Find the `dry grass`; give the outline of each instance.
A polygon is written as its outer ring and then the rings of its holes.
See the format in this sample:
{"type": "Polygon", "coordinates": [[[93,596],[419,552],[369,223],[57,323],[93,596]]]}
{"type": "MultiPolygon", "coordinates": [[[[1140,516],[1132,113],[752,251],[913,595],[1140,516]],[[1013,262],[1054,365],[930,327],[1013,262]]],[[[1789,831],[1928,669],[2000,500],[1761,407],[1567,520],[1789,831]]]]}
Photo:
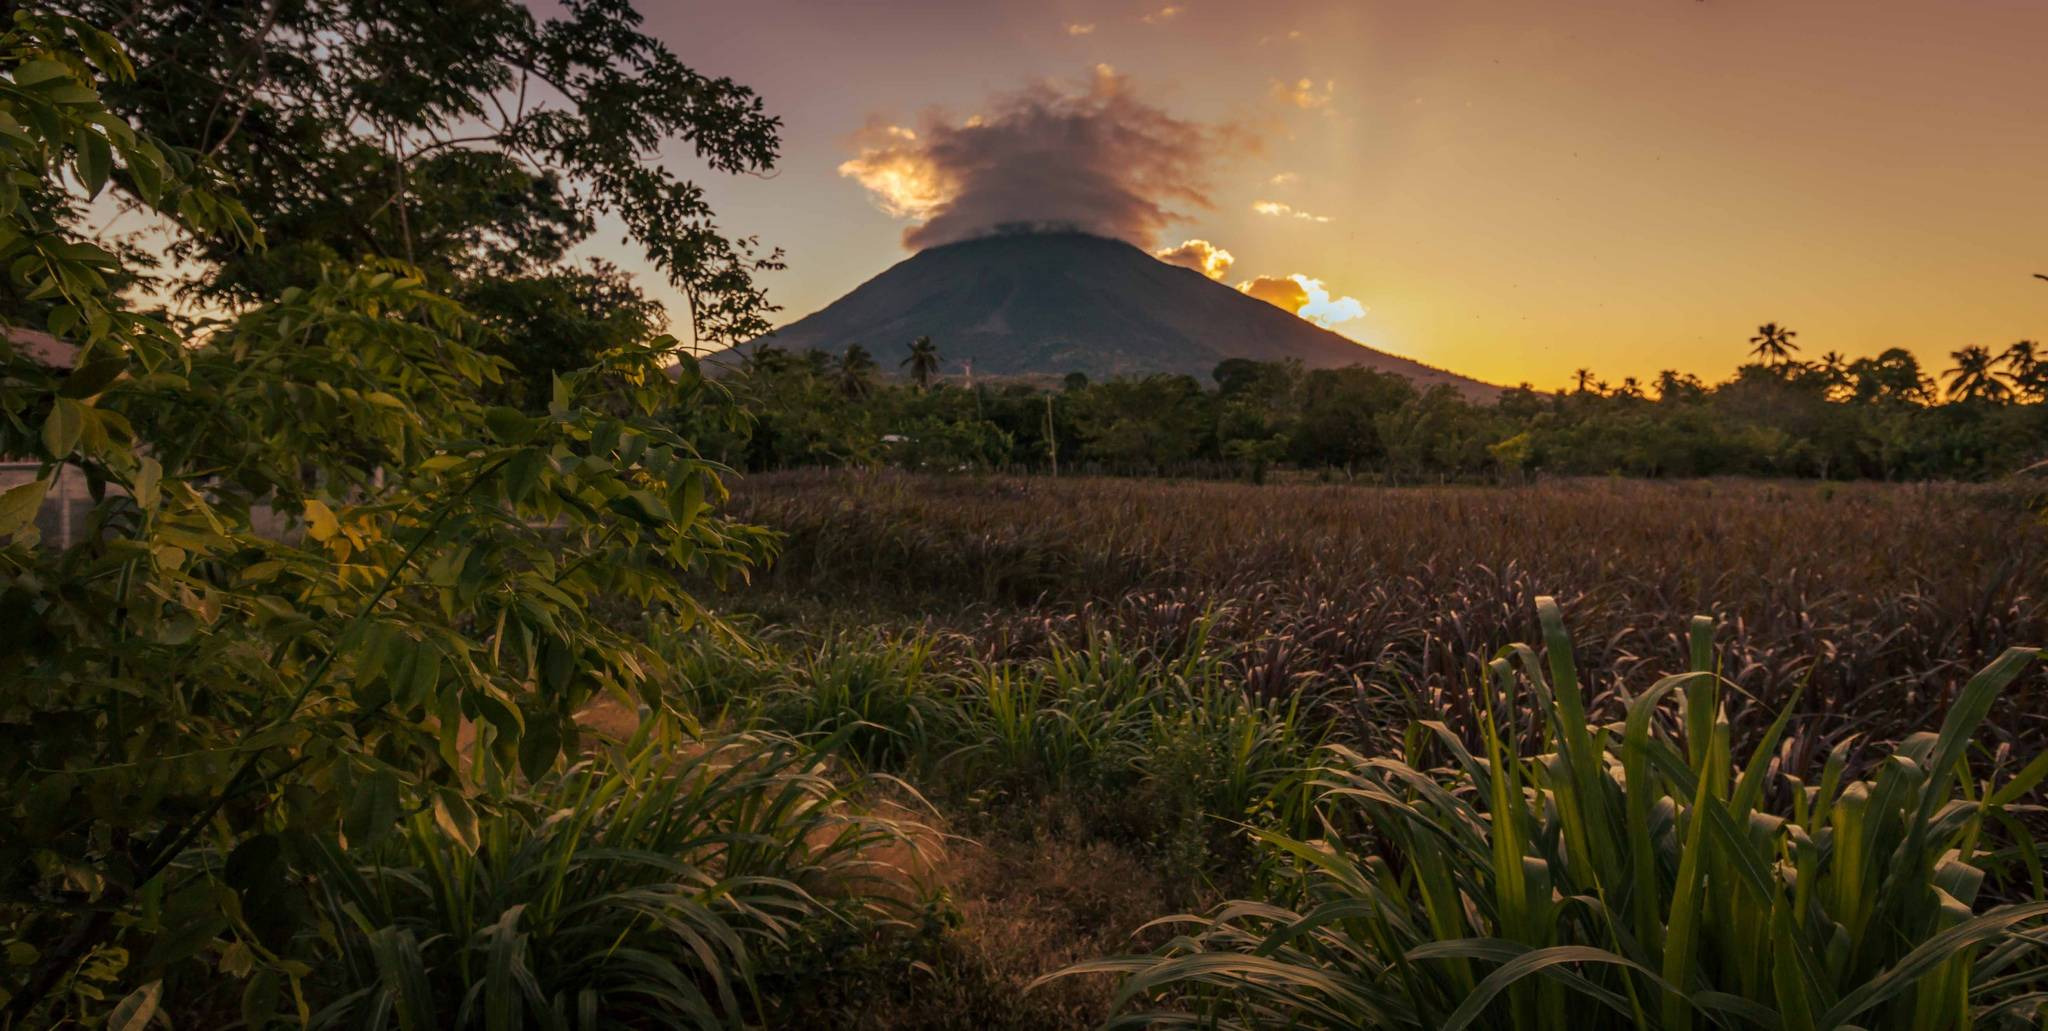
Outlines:
{"type": "MultiPolygon", "coordinates": [[[[943,863],[931,870],[947,900],[952,920],[932,933],[918,962],[867,978],[866,990],[844,989],[800,1013],[804,1026],[869,1031],[1051,1031],[1099,1026],[1110,1016],[1114,984],[1105,979],[1067,978],[1027,992],[1034,980],[1090,958],[1158,945],[1158,940],[1134,938],[1135,930],[1185,902],[1149,863],[1120,846],[1092,837],[1059,802],[1049,802],[1030,817],[984,841],[950,839],[943,863]]],[[[843,954],[832,965],[844,967],[843,954]]]]}
{"type": "MultiPolygon", "coordinates": [[[[813,620],[919,622],[965,633],[959,646],[987,657],[1021,657],[1099,629],[1132,646],[1169,646],[1204,611],[1217,615],[1216,637],[1254,691],[1351,690],[1362,705],[1395,691],[1420,710],[1458,720],[1480,666],[1502,645],[1535,636],[1530,599],[1552,593],[1571,611],[1590,690],[1611,707],[1684,661],[1678,631],[1695,612],[1716,616],[1730,680],[1757,700],[1752,724],[1805,681],[1800,740],[1820,745],[1852,733],[1882,739],[1939,715],[1964,679],[2006,646],[2048,640],[2048,535],[2028,493],[2011,486],[1564,481],[1519,488],[1373,488],[1080,479],[948,478],[885,474],[807,472],[751,477],[739,486],[736,513],[787,533],[783,557],[739,606],[813,620]]],[[[2048,683],[2034,674],[2004,701],[1995,732],[2020,745],[2048,739],[2048,683]]]]}
{"type": "MultiPolygon", "coordinates": [[[[2035,498],[2013,486],[1572,481],[1517,488],[1410,488],[985,478],[809,472],[752,477],[738,487],[735,513],[786,534],[782,560],[726,603],[781,646],[767,666],[705,661],[701,669],[719,713],[755,713],[764,697],[784,730],[822,733],[844,725],[848,710],[898,735],[847,760],[920,774],[942,814],[914,816],[947,842],[943,860],[908,859],[947,899],[913,947],[833,954],[830,980],[800,1011],[808,1026],[910,1029],[1045,1029],[1096,1026],[1109,1014],[1110,980],[1066,977],[1025,992],[1034,979],[1082,960],[1160,946],[1132,937],[1152,917],[1271,887],[1256,855],[1177,833],[1173,806],[1134,787],[1080,789],[1056,777],[1034,790],[1001,790],[990,771],[950,762],[977,725],[950,720],[990,669],[1041,682],[1053,699],[1087,696],[1093,678],[1132,674],[1145,684],[1195,657],[1215,682],[1260,698],[1311,697],[1304,723],[1370,755],[1404,755],[1413,718],[1440,719],[1478,741],[1486,664],[1508,643],[1542,639],[1533,599],[1554,594],[1570,616],[1577,664],[1593,719],[1616,721],[1655,679],[1690,667],[1686,628],[1695,612],[1713,616],[1735,747],[1744,754],[1796,688],[1805,687],[1771,771],[1814,770],[1846,738],[1848,767],[1866,770],[1909,732],[1940,723],[1962,683],[2006,647],[2048,641],[2048,533],[2035,498]]],[[[2035,668],[2003,693],[1969,761],[2008,774],[2048,742],[2048,675],[2035,668]]],[[[1172,780],[1171,741],[1144,735],[1135,746],[1172,780]]],[[[1202,826],[1243,817],[1239,806],[1200,805],[1202,826]]]]}
{"type": "Polygon", "coordinates": [[[1113,843],[1093,839],[1050,812],[1048,824],[1023,837],[995,837],[987,844],[961,848],[962,859],[951,889],[964,920],[956,933],[965,959],[987,970],[990,980],[1020,1000],[1019,1026],[1056,1028],[1096,1026],[1108,1016],[1112,985],[1099,980],[1061,982],[1026,997],[1023,989],[1035,979],[1086,959],[1132,949],[1134,931],[1175,904],[1168,886],[1153,867],[1113,843]]]}

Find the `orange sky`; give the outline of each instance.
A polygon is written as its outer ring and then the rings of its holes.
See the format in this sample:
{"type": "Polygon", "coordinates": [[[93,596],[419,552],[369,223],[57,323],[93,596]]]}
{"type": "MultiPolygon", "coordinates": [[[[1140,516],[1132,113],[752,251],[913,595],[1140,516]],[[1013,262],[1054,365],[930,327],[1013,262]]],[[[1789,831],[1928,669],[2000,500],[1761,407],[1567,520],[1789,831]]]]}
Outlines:
{"type": "Polygon", "coordinates": [[[706,181],[727,227],[786,248],[791,268],[769,280],[784,321],[816,309],[902,257],[905,226],[840,165],[859,154],[863,125],[958,126],[1036,79],[1080,83],[1108,64],[1146,104],[1206,131],[1204,204],[1179,200],[1153,245],[1207,238],[1236,257],[1226,282],[1305,275],[1367,310],[1334,328],[1362,342],[1484,379],[1559,387],[1582,365],[1613,381],[1673,367],[1718,379],[1733,370],[1758,322],[1789,323],[1809,356],[1907,346],[1938,372],[1953,349],[2048,334],[2048,233],[2048,3],[2040,0],[1367,0],[1341,3],[1145,3],[756,0],[747,4],[648,5],[651,27],[694,65],[754,85],[786,123],[784,162],[774,178],[706,181]]]}

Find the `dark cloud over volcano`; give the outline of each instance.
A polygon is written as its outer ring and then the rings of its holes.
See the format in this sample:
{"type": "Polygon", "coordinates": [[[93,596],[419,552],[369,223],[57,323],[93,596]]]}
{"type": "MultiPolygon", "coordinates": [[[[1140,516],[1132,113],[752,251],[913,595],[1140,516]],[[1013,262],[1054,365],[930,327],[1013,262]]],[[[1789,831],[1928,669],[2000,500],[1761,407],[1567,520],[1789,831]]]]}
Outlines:
{"type": "Polygon", "coordinates": [[[876,122],[858,136],[859,155],[841,164],[840,173],[863,183],[888,213],[918,222],[904,232],[904,245],[917,250],[1010,230],[1049,229],[1084,232],[1150,247],[1162,229],[1193,207],[1207,207],[1204,172],[1218,144],[1218,132],[1174,117],[1134,97],[1128,80],[1107,66],[1098,66],[1088,84],[1077,89],[1044,82],[995,101],[991,111],[956,123],[933,115],[918,129],[876,122]]]}

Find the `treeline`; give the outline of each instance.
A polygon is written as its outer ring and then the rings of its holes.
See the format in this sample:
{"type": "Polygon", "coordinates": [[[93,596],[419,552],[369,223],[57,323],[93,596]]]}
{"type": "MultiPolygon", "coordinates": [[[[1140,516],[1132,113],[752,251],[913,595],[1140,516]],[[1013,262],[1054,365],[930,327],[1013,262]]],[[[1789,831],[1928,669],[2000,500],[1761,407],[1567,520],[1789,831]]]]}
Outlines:
{"type": "Polygon", "coordinates": [[[912,375],[896,380],[859,344],[840,354],[761,347],[724,379],[753,417],[744,424],[693,429],[709,454],[744,470],[882,464],[923,469],[997,468],[1260,477],[1281,467],[1392,481],[1510,479],[1536,474],[1678,477],[1726,475],[1852,479],[1972,479],[2007,474],[2048,457],[2048,373],[2024,341],[1998,354],[1976,346],[1956,353],[1940,384],[1903,348],[1851,361],[1833,353],[1813,362],[1792,359],[1789,331],[1770,324],[1758,330],[1756,360],[1719,384],[1669,370],[1647,385],[1630,378],[1613,387],[1582,369],[1573,388],[1544,393],[1523,384],[1490,403],[1469,401],[1448,386],[1422,391],[1403,377],[1357,368],[1321,369],[1232,358],[1217,365],[1208,383],[1182,374],[1091,381],[1076,373],[1059,383],[938,381],[936,351],[928,340],[914,344],[902,364],[912,375]]]}

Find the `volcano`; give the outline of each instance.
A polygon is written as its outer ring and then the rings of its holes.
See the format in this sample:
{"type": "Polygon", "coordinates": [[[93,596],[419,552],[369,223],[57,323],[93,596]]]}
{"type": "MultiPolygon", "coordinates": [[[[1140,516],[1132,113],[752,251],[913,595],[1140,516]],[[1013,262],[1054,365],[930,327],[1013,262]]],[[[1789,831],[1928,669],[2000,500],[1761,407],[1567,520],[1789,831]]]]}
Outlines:
{"type": "Polygon", "coordinates": [[[1053,378],[1077,371],[1094,378],[1180,372],[1204,378],[1226,357],[1270,361],[1296,359],[1309,368],[1361,367],[1407,377],[1422,389],[1447,384],[1473,400],[1492,400],[1499,388],[1368,347],[1121,241],[1077,233],[1015,233],[985,237],[927,249],[898,263],[827,306],[738,349],[770,345],[796,352],[814,348],[837,354],[859,342],[891,369],[912,339],[929,335],[937,345],[949,374],[969,362],[976,375],[1053,378]]]}

